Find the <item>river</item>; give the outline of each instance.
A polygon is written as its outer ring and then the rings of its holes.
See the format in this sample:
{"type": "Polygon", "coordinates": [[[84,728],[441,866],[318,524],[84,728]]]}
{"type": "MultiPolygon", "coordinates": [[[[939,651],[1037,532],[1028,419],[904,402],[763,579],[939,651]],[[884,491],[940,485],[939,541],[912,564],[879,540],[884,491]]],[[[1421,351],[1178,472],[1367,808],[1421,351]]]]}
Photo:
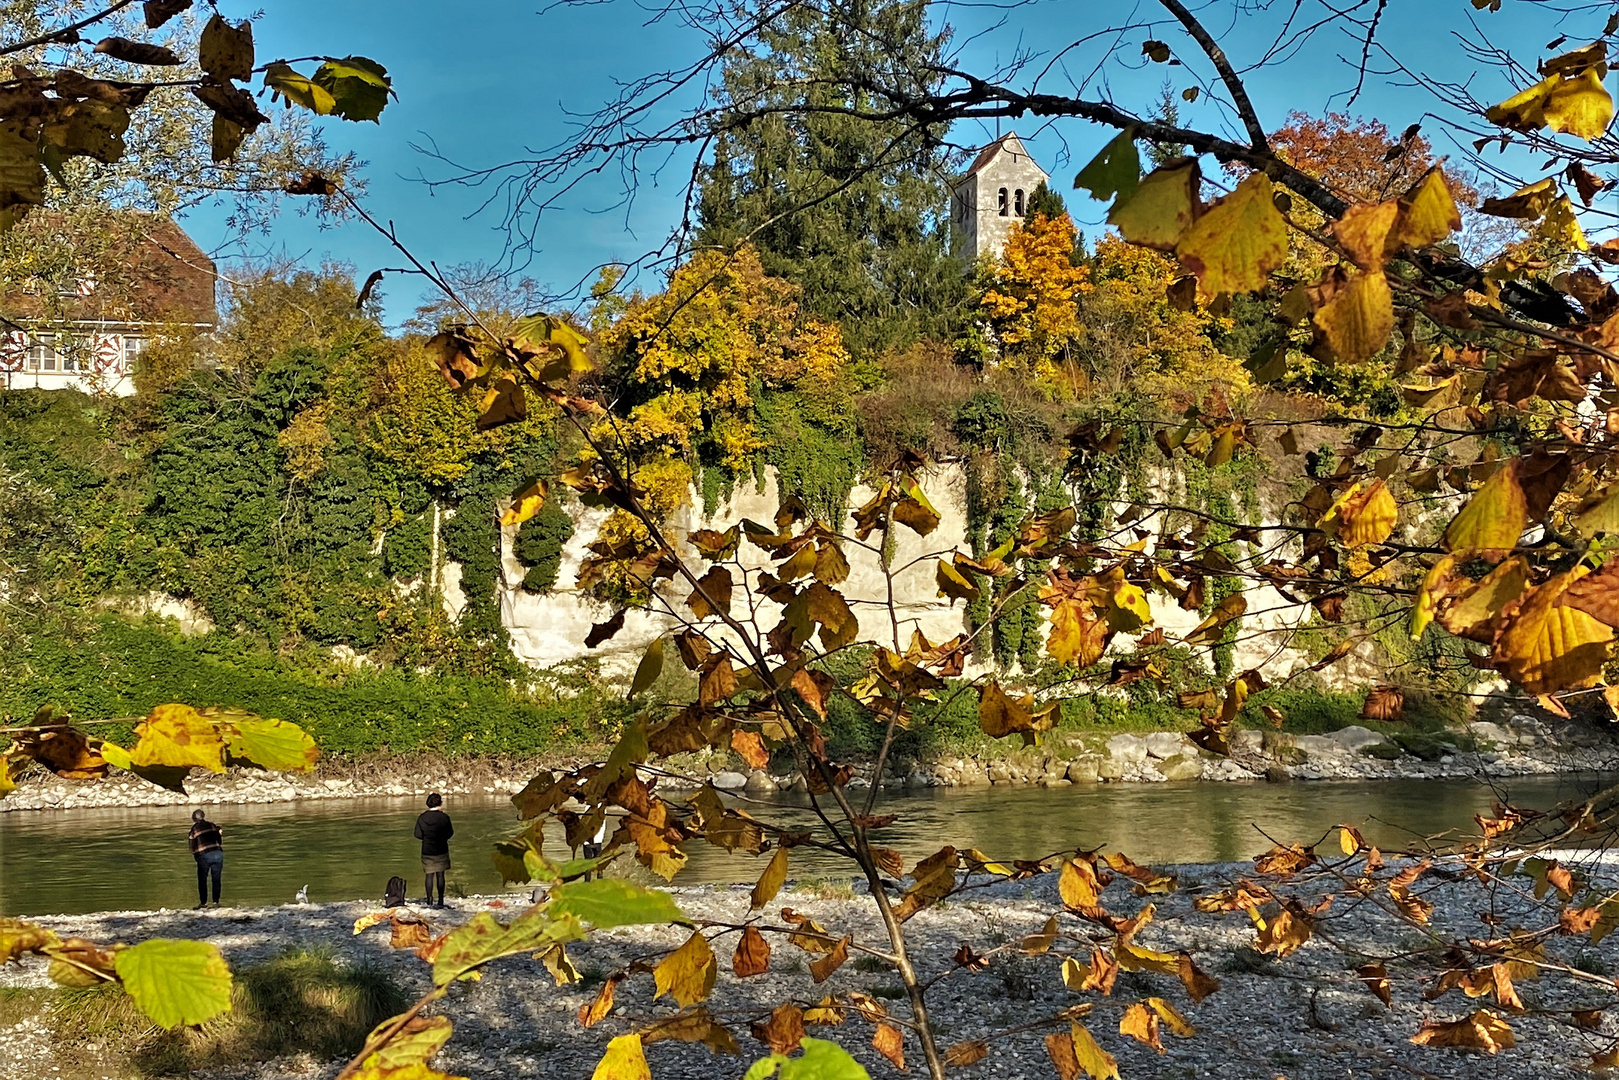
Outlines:
{"type": "MultiPolygon", "coordinates": [[[[1359,825],[1370,842],[1391,850],[1451,830],[1470,830],[1500,792],[1521,805],[1537,806],[1596,790],[1606,778],[1590,774],[1496,780],[1497,790],[1475,781],[1402,780],[1255,784],[1117,784],[1053,788],[944,788],[882,798],[879,810],[901,815],[881,839],[912,861],[947,845],[977,848],[996,858],[1037,858],[1059,850],[1106,845],[1145,863],[1212,862],[1246,859],[1279,841],[1315,843],[1340,821],[1359,825]]],[[[195,869],[185,845],[190,807],[49,811],[0,814],[0,915],[21,915],[186,907],[195,902],[195,869]]],[[[243,906],[288,903],[304,884],[315,902],[380,897],[388,876],[403,874],[414,898],[422,889],[412,821],[421,808],[418,800],[380,798],[211,807],[208,814],[226,831],[225,903],[243,906]]],[[[504,892],[490,859],[490,845],[518,829],[515,813],[505,797],[457,798],[446,804],[456,827],[449,883],[451,895],[504,892]]],[[[691,858],[677,884],[753,882],[764,865],[744,855],[731,856],[699,839],[686,845],[691,858]]],[[[848,865],[802,848],[793,853],[792,876],[848,879],[848,865]]],[[[749,813],[785,823],[810,821],[808,809],[779,797],[746,804],[749,813]]],[[[566,858],[559,840],[550,853],[566,858]]]]}

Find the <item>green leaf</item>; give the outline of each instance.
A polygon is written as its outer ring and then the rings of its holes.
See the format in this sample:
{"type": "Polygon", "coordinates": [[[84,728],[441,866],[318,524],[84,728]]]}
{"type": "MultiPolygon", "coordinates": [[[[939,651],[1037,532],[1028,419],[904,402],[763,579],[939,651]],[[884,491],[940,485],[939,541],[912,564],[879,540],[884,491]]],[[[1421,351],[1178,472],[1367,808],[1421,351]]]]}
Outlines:
{"type": "Polygon", "coordinates": [[[636,670],[628,696],[634,698],[649,688],[656,680],[661,673],[664,661],[665,639],[659,638],[649,644],[636,670]]]}
{"type": "Polygon", "coordinates": [[[268,66],[264,73],[264,85],[273,91],[272,97],[278,94],[290,104],[296,104],[320,115],[329,115],[334,111],[336,103],[332,93],[324,87],[318,85],[286,64],[279,62],[268,66]]]}
{"type": "Polygon", "coordinates": [[[837,1043],[805,1036],[801,1041],[802,1055],[792,1059],[781,1054],[773,1054],[754,1063],[744,1076],[743,1080],[768,1080],[779,1072],[779,1080],[870,1080],[869,1073],[837,1043]]]}
{"type": "Polygon", "coordinates": [[[310,771],[319,757],[319,751],[313,739],[297,725],[281,720],[263,718],[244,714],[238,719],[226,718],[234,731],[227,733],[226,746],[232,762],[275,771],[310,771]]]}
{"type": "Polygon", "coordinates": [[[1139,153],[1135,145],[1133,128],[1126,128],[1117,137],[1107,144],[1099,154],[1075,176],[1074,188],[1089,190],[1094,198],[1104,202],[1116,197],[1126,198],[1134,192],[1140,180],[1141,171],[1139,153]]]}
{"type": "Polygon", "coordinates": [[[577,919],[564,912],[560,917],[548,907],[523,914],[508,927],[502,924],[487,912],[480,913],[469,922],[448,935],[434,963],[434,985],[444,986],[484,963],[516,953],[542,951],[552,945],[584,938],[584,931],[577,919]]]}
{"type": "Polygon", "coordinates": [[[166,1028],[200,1024],[231,1010],[232,975],[218,949],[207,942],[184,940],[152,939],[117,953],[116,973],[138,1008],[157,1024],[166,1028]]]}
{"type": "Polygon", "coordinates": [[[629,925],[683,922],[688,918],[668,893],[644,888],[617,878],[601,878],[596,880],[567,883],[552,890],[549,912],[574,916],[600,930],[629,925]]]}
{"type": "Polygon", "coordinates": [[[351,56],[340,60],[329,60],[322,64],[313,77],[313,83],[329,93],[333,101],[331,112],[347,120],[378,122],[380,114],[386,106],[391,93],[391,82],[384,67],[368,58],[351,56]]]}

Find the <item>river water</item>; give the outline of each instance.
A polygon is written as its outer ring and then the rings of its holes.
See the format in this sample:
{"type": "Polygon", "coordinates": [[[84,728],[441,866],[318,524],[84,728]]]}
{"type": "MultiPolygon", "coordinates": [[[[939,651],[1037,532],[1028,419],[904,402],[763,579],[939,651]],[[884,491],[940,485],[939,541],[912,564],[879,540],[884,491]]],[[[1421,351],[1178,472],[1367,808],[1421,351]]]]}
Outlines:
{"type": "MultiPolygon", "coordinates": [[[[915,861],[946,844],[977,848],[998,859],[1037,858],[1060,850],[1107,845],[1145,863],[1234,861],[1249,858],[1277,841],[1314,843],[1337,823],[1359,824],[1370,842],[1391,850],[1453,829],[1466,832],[1500,794],[1521,805],[1538,806],[1597,790],[1607,778],[1587,774],[1496,780],[1494,788],[1472,781],[1326,781],[1283,784],[1113,784],[1097,786],[941,789],[882,798],[879,810],[901,815],[881,839],[915,861]]],[[[0,916],[184,907],[195,904],[195,868],[185,842],[192,807],[171,807],[0,813],[0,916]]],[[[419,800],[380,798],[211,807],[208,813],[226,832],[225,903],[240,906],[288,903],[306,883],[313,902],[380,897],[388,876],[404,875],[412,897],[420,896],[419,845],[411,836],[419,800]]],[[[450,799],[447,805],[455,826],[450,894],[504,892],[490,859],[491,843],[518,830],[515,812],[504,797],[450,799]]],[[[763,862],[697,841],[687,844],[690,860],[678,884],[753,882],[763,862]]],[[[793,852],[792,877],[847,878],[848,865],[804,848],[793,852]]],[[[745,803],[749,813],[785,824],[810,822],[810,811],[784,797],[745,803]]],[[[547,853],[566,858],[559,836],[547,853]]]]}

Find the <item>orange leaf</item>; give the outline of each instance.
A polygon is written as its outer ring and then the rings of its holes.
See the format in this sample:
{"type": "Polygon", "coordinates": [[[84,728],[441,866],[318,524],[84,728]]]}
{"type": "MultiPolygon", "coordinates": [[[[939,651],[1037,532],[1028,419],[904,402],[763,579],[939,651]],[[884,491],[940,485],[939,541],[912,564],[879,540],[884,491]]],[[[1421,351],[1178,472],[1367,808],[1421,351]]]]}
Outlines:
{"type": "Polygon", "coordinates": [[[904,1040],[902,1032],[896,1027],[886,1023],[878,1024],[872,1040],[872,1046],[898,1069],[905,1070],[904,1040]]]}
{"type": "Polygon", "coordinates": [[[770,761],[769,751],[761,735],[756,732],[739,730],[732,733],[731,746],[748,765],[755,769],[766,769],[770,761]]]}
{"type": "Polygon", "coordinates": [[[769,1046],[772,1051],[779,1054],[787,1054],[798,1047],[805,1034],[803,1011],[791,1003],[785,1003],[775,1008],[766,1024],[754,1023],[750,1028],[753,1037],[769,1046]]]}
{"type": "Polygon", "coordinates": [[[755,926],[749,925],[743,931],[733,957],[733,971],[738,978],[745,978],[765,973],[769,968],[770,947],[767,941],[755,926]]]}
{"type": "Polygon", "coordinates": [[[1487,1010],[1481,1009],[1464,1018],[1448,1022],[1431,1020],[1425,1021],[1418,1033],[1410,1041],[1420,1045],[1481,1049],[1493,1054],[1516,1045],[1513,1033],[1504,1020],[1487,1010]]]}

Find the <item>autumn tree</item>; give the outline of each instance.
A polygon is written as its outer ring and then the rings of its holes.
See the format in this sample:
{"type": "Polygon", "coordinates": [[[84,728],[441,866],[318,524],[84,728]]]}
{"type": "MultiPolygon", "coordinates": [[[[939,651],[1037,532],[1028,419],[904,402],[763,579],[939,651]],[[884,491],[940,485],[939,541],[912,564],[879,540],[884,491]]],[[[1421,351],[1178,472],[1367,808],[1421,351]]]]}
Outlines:
{"type": "Polygon", "coordinates": [[[1014,226],[999,257],[988,266],[988,281],[980,300],[980,310],[994,336],[1003,363],[1015,364],[1028,375],[1059,393],[1073,393],[1076,377],[1074,350],[1081,335],[1078,313],[1079,298],[1092,288],[1089,267],[1075,261],[1077,231],[1066,213],[1051,218],[1039,213],[1014,226]]]}

